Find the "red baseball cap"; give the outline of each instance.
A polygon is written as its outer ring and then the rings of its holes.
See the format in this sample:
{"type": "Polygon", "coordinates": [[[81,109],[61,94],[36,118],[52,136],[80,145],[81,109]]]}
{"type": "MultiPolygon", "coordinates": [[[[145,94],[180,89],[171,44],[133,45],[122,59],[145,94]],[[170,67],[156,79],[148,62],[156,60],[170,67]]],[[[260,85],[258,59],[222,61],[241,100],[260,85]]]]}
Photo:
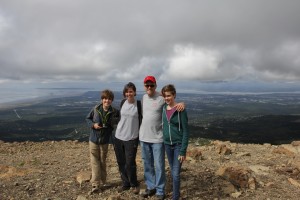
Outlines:
{"type": "Polygon", "coordinates": [[[154,76],[146,76],[144,80],[144,84],[145,83],[148,81],[150,81],[156,84],[156,80],[154,76]]]}

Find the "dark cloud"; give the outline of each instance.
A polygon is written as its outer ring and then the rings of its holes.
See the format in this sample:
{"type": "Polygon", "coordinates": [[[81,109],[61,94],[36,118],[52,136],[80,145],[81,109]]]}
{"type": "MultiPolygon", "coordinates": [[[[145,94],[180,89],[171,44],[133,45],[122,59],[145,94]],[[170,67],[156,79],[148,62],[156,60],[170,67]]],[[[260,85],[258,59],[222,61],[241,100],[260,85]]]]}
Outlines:
{"type": "Polygon", "coordinates": [[[299,67],[300,31],[298,20],[300,16],[298,9],[300,5],[300,1],[282,1],[278,0],[228,1],[205,0],[193,1],[143,1],[137,0],[122,2],[113,0],[87,1],[59,0],[47,1],[30,0],[22,1],[1,0],[0,6],[0,62],[1,66],[0,83],[12,80],[43,80],[52,81],[85,80],[122,81],[139,79],[148,74],[152,74],[163,80],[227,81],[241,79],[245,77],[255,77],[263,80],[300,81],[299,67]]]}

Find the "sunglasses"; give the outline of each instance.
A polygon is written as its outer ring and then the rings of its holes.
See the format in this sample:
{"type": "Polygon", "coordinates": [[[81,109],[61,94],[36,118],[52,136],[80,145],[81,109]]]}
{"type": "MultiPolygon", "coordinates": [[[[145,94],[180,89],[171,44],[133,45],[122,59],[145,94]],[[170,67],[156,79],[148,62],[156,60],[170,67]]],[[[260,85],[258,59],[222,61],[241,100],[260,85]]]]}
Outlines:
{"type": "Polygon", "coordinates": [[[152,88],[156,86],[152,84],[146,84],[144,85],[146,88],[151,87],[152,88]]]}

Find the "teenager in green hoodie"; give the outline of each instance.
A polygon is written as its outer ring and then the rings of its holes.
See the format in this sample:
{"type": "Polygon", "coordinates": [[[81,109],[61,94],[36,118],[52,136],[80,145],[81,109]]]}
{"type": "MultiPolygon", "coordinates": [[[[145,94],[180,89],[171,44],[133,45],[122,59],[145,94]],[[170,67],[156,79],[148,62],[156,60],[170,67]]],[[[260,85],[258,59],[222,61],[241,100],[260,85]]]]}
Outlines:
{"type": "Polygon", "coordinates": [[[174,86],[170,84],[163,87],[161,92],[164,98],[166,104],[164,105],[163,110],[162,118],[163,122],[163,138],[165,146],[165,149],[170,167],[173,183],[173,193],[172,200],[178,200],[180,196],[180,176],[181,166],[183,162],[186,158],[186,152],[188,145],[189,136],[188,119],[186,109],[179,113],[176,109],[177,104],[175,100],[176,96],[176,90],[174,86]]]}

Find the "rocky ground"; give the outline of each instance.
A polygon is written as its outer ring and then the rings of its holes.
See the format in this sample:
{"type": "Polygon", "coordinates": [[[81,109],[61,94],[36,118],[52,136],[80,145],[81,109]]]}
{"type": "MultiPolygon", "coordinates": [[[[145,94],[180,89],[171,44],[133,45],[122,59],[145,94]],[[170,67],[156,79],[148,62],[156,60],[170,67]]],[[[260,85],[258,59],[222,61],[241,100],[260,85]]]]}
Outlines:
{"type": "MultiPolygon", "coordinates": [[[[241,144],[217,141],[213,141],[210,145],[198,146],[191,143],[189,147],[187,161],[183,164],[181,192],[183,199],[271,199],[299,199],[300,193],[300,142],[296,141],[291,144],[278,146],[267,144],[262,145],[252,144],[241,144]]],[[[22,142],[8,143],[0,141],[0,200],[36,199],[41,200],[82,200],[105,199],[109,200],[140,199],[139,195],[134,195],[130,190],[119,194],[117,189],[121,184],[113,148],[109,147],[108,168],[108,179],[110,186],[102,188],[101,193],[89,194],[91,187],[89,182],[90,174],[90,169],[88,143],[75,141],[22,142]]],[[[144,189],[142,161],[139,150],[137,159],[138,169],[138,178],[141,183],[141,188],[144,189]]],[[[167,199],[171,197],[170,175],[168,165],[166,160],[167,176],[167,185],[166,189],[167,199]]]]}

